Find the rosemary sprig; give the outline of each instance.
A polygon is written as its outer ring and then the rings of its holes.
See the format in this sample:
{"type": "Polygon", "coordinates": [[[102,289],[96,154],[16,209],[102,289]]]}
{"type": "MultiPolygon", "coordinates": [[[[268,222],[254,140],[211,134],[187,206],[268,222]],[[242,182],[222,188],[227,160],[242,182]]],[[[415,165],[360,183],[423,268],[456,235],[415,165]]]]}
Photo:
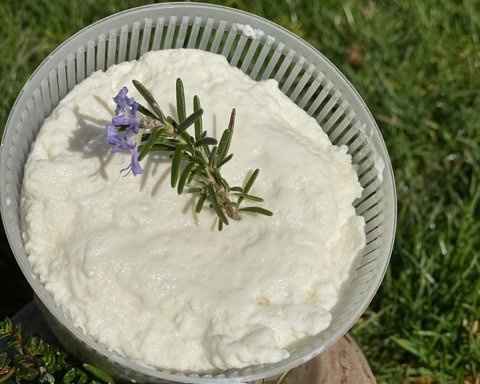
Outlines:
{"type": "Polygon", "coordinates": [[[181,79],[176,80],[176,107],[178,120],[171,116],[166,116],[151,93],[136,79],[132,83],[148,104],[148,108],[126,97],[127,88],[123,88],[115,99],[117,103],[117,110],[122,112],[112,120],[113,125],[107,126],[107,142],[115,145],[114,152],[131,151],[133,161],[127,169],[136,174],[144,172],[138,163],[148,154],[154,152],[169,152],[172,160],[170,179],[171,186],[177,189],[178,194],[185,192],[196,195],[195,213],[201,213],[206,200],[218,216],[218,229],[220,230],[232,220],[240,220],[243,213],[272,216],[272,212],[264,208],[256,206],[241,206],[246,200],[258,203],[264,202],[262,198],[249,193],[259,173],[258,169],[254,170],[244,186],[230,186],[221,173],[221,168],[233,158],[233,154],[229,154],[234,130],[236,111],[232,110],[228,126],[223,132],[219,142],[214,138],[209,136],[203,128],[202,118],[203,112],[198,96],[193,97],[193,113],[187,115],[184,85],[181,79]],[[187,130],[194,125],[194,136],[190,135],[187,130]],[[137,111],[141,116],[137,117],[137,111]]]}

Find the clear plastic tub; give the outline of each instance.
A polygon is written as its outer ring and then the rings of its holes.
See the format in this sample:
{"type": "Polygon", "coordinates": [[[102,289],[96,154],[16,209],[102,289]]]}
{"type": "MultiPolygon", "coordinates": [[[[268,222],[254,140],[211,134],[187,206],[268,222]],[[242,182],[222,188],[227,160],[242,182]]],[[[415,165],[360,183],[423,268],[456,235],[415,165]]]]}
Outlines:
{"type": "Polygon", "coordinates": [[[371,301],[384,276],[393,246],[396,218],[396,199],[392,168],[386,148],[377,126],[365,104],[343,75],[318,51],[288,31],[262,18],[240,11],[218,6],[190,3],[170,3],[137,8],[108,17],[82,30],[57,48],[37,69],[24,86],[10,114],[2,139],[0,173],[1,213],[7,236],[18,263],[34,291],[40,306],[56,334],[67,350],[81,358],[107,370],[117,377],[139,382],[236,383],[249,381],[274,375],[301,364],[322,352],[349,330],[371,301]],[[362,197],[355,204],[357,213],[365,217],[367,243],[355,272],[343,291],[338,303],[333,309],[331,326],[317,336],[302,340],[290,348],[290,358],[277,363],[203,375],[157,370],[124,358],[108,350],[83,333],[55,306],[51,297],[35,277],[27,258],[20,233],[19,204],[23,170],[31,145],[44,120],[73,86],[96,70],[103,70],[116,63],[136,59],[147,51],[182,47],[200,49],[224,55],[232,65],[238,67],[255,80],[274,78],[279,82],[280,89],[294,102],[317,120],[334,144],[347,145],[357,167],[360,181],[364,189],[362,197]]]}

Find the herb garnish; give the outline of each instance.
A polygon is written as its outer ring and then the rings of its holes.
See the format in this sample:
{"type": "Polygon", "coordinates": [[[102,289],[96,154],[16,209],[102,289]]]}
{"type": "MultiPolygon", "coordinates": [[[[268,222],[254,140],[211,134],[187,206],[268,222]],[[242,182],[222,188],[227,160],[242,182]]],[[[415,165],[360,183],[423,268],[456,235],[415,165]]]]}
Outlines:
{"type": "Polygon", "coordinates": [[[112,153],[129,152],[132,156],[129,166],[121,171],[136,175],[144,173],[139,162],[148,154],[154,152],[170,152],[172,161],[171,172],[171,186],[177,189],[178,194],[185,192],[198,196],[194,211],[199,214],[207,201],[218,216],[218,229],[222,230],[223,226],[229,224],[229,219],[240,220],[242,212],[272,216],[272,212],[259,206],[241,206],[244,200],[263,202],[262,198],[249,193],[259,173],[258,168],[253,172],[243,187],[230,185],[221,174],[221,168],[232,159],[233,155],[228,153],[233,136],[236,110],[232,110],[228,126],[224,131],[218,143],[214,137],[209,137],[203,128],[202,119],[203,112],[198,96],[193,97],[193,113],[187,116],[184,87],[181,79],[176,80],[176,104],[178,120],[164,114],[153,96],[140,82],[133,80],[133,84],[149,105],[150,110],[127,96],[128,89],[124,86],[114,100],[117,105],[112,123],[106,126],[106,143],[113,145],[112,153]],[[194,125],[194,136],[190,135],[186,130],[194,125]]]}

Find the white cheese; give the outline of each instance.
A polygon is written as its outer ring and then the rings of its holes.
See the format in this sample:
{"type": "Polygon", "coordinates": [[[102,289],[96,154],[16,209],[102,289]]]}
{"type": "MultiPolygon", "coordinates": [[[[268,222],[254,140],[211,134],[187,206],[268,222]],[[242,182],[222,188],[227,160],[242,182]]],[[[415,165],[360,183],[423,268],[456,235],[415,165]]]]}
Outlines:
{"type": "Polygon", "coordinates": [[[243,35],[244,35],[253,39],[253,40],[257,40],[261,38],[264,34],[264,32],[263,31],[259,29],[255,29],[248,24],[243,24],[237,23],[237,28],[242,31],[243,35]]]}
{"type": "Polygon", "coordinates": [[[167,50],[147,53],[140,60],[111,67],[105,72],[96,72],[73,89],[46,120],[37,137],[25,168],[21,205],[24,243],[32,266],[58,305],[86,333],[110,349],[159,368],[200,372],[276,362],[289,356],[288,347],[294,341],[318,333],[327,328],[342,285],[349,276],[354,259],[365,243],[364,218],[356,216],[352,203],[362,193],[346,147],[334,147],[316,122],[280,92],[275,81],[255,82],[236,68],[230,67],[224,57],[195,50],[167,50]],[[194,213],[194,201],[189,194],[178,195],[169,185],[170,161],[166,156],[152,155],[143,160],[144,174],[136,177],[119,173],[131,162],[127,154],[110,154],[111,147],[104,142],[104,128],[111,120],[115,106],[112,98],[124,86],[129,87],[129,96],[143,102],[130,81],[135,78],[149,88],[167,113],[175,115],[175,80],[178,76],[183,79],[188,101],[197,93],[204,109],[204,127],[217,138],[227,126],[232,107],[237,109],[235,132],[231,148],[234,158],[222,170],[231,185],[242,185],[253,168],[262,170],[251,192],[264,198],[264,206],[274,212],[274,217],[244,215],[241,221],[233,222],[220,233],[216,230],[216,215],[207,208],[198,215],[194,213]]]}

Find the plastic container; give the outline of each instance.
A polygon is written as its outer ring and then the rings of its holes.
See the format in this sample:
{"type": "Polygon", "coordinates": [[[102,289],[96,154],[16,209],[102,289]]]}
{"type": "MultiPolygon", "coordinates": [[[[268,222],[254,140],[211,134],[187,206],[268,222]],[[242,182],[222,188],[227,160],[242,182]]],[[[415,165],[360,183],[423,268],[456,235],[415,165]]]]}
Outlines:
{"type": "Polygon", "coordinates": [[[40,306],[56,334],[67,350],[123,379],[153,382],[214,383],[240,383],[274,375],[301,364],[322,352],[345,334],[367,307],[382,281],[390,256],[394,239],[396,216],[396,197],[390,160],[378,128],[362,99],[339,71],[318,51],[288,31],[262,18],[243,12],[223,7],[191,3],[171,3],[137,8],[106,18],[82,30],[57,48],[37,69],[24,86],[12,109],[3,136],[1,148],[0,188],[2,217],[8,239],[19,265],[34,291],[40,306]],[[51,297],[35,277],[27,258],[21,238],[19,219],[19,200],[24,168],[31,144],[44,120],[73,86],[96,70],[105,69],[113,64],[135,59],[147,51],[183,47],[194,48],[222,54],[227,57],[231,65],[238,67],[255,80],[274,78],[278,80],[280,88],[290,99],[316,119],[334,143],[347,145],[357,167],[360,181],[364,189],[362,197],[355,204],[357,213],[365,217],[367,243],[355,272],[333,310],[333,318],[329,328],[317,336],[305,339],[290,347],[290,358],[275,364],[256,366],[203,375],[157,370],[124,358],[106,349],[74,326],[54,304],[51,297]]]}

